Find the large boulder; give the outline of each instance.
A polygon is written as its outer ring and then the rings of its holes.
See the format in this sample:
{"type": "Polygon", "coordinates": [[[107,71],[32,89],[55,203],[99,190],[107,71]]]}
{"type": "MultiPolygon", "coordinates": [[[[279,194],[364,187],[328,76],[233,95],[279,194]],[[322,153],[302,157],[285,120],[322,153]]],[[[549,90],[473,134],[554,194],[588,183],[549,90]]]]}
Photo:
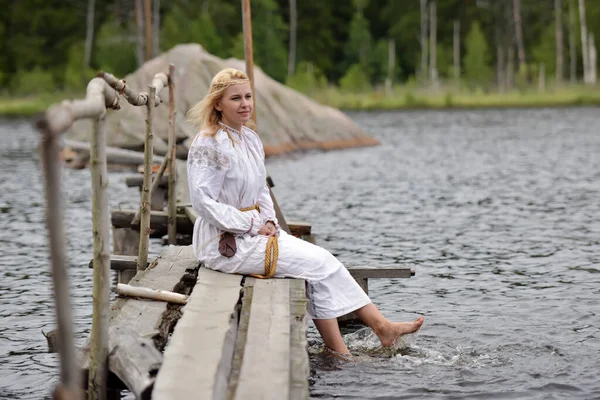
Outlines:
{"type": "MultiPolygon", "coordinates": [[[[368,135],[341,111],[318,103],[270,78],[255,66],[255,96],[258,132],[262,139],[267,156],[303,149],[330,149],[374,145],[379,143],[368,135]]],[[[136,91],[145,91],[157,72],[168,72],[169,63],[174,63],[176,71],[175,84],[177,119],[176,131],[179,141],[184,141],[197,133],[196,128],[186,121],[186,113],[206,94],[212,78],[217,72],[227,67],[245,70],[245,61],[231,58],[224,60],[210,54],[197,44],[179,45],[146,63],[139,69],[123,79],[136,91]]],[[[123,148],[141,150],[144,144],[146,107],[134,107],[121,98],[121,110],[108,112],[107,121],[108,145],[123,148]]],[[[168,123],[168,87],[158,95],[164,102],[154,110],[154,148],[156,153],[163,154],[167,151],[168,123]]],[[[68,134],[69,139],[89,141],[91,129],[91,120],[81,120],[76,123],[68,134]]]]}

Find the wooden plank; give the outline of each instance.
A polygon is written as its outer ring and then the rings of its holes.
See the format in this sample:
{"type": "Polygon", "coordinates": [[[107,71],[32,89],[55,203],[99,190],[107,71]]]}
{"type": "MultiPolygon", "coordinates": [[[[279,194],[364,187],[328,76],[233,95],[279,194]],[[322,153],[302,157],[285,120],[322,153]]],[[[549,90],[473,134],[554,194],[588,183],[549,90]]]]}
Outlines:
{"type": "MultiPolygon", "coordinates": [[[[111,221],[113,226],[117,228],[130,228],[139,230],[139,226],[135,227],[131,226],[131,221],[138,210],[113,210],[111,214],[111,221]]],[[[161,236],[168,232],[168,213],[161,211],[151,211],[150,227],[154,235],[158,235],[161,236]]],[[[193,223],[191,223],[188,217],[182,214],[177,214],[177,232],[182,233],[189,234],[193,233],[193,223]]]]}
{"type": "MultiPolygon", "coordinates": [[[[138,257],[129,255],[115,255],[110,255],[110,266],[111,270],[120,271],[131,270],[131,269],[135,270],[137,267],[137,261],[138,257]]],[[[93,260],[90,260],[89,264],[89,268],[93,268],[93,260]]],[[[150,263],[147,264],[150,265],[150,263]]]]}
{"type": "Polygon", "coordinates": [[[246,344],[243,357],[238,384],[234,399],[270,399],[277,400],[289,398],[290,362],[290,288],[288,279],[270,279],[266,280],[257,280],[254,284],[252,302],[246,344]]]}
{"type": "Polygon", "coordinates": [[[153,394],[153,400],[174,399],[225,399],[227,392],[227,379],[231,365],[238,321],[236,307],[240,294],[242,277],[238,275],[228,274],[201,268],[198,275],[198,279],[187,304],[183,310],[183,315],[176,326],[169,345],[165,350],[163,364],[158,374],[153,394]]]}
{"type": "Polygon", "coordinates": [[[291,221],[287,223],[289,228],[290,228],[290,232],[293,236],[300,237],[304,235],[310,235],[312,227],[310,223],[306,222],[295,221],[291,221]]]}
{"type": "Polygon", "coordinates": [[[290,341],[290,387],[289,400],[304,400],[309,398],[309,378],[310,372],[308,352],[307,333],[307,307],[308,301],[306,297],[305,280],[294,279],[290,281],[290,330],[291,334],[290,341]]]}
{"type": "MultiPolygon", "coordinates": [[[[109,370],[117,376],[138,399],[149,399],[150,391],[154,383],[156,370],[162,359],[161,351],[175,322],[181,306],[170,305],[164,302],[125,298],[117,298],[111,306],[109,349],[109,370]]],[[[189,279],[190,275],[195,277],[195,272],[199,267],[199,262],[195,259],[191,246],[181,247],[171,246],[158,257],[147,269],[136,274],[129,284],[156,289],[172,291],[188,294],[191,287],[186,291],[184,282],[189,279]]],[[[82,367],[87,370],[86,359],[82,367]]]]}
{"type": "MultiPolygon", "coordinates": [[[[126,177],[125,179],[125,183],[127,187],[142,187],[143,183],[143,176],[139,176],[135,176],[126,177]]],[[[168,176],[164,175],[161,178],[160,182],[158,187],[167,188],[168,188],[168,176]]]]}
{"type": "Polygon", "coordinates": [[[355,278],[409,278],[415,275],[415,267],[384,267],[362,266],[346,266],[351,275],[355,278]]]}

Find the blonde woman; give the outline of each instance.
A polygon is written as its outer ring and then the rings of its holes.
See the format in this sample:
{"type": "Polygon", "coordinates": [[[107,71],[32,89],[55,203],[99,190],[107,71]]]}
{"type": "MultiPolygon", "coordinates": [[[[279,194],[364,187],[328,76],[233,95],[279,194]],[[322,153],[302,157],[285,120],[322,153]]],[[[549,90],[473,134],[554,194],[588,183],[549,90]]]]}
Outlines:
{"type": "Polygon", "coordinates": [[[259,137],[248,125],[251,121],[253,98],[250,83],[246,73],[228,67],[213,78],[207,96],[189,112],[189,117],[201,130],[190,146],[187,164],[190,196],[193,207],[199,216],[194,225],[193,246],[196,256],[208,268],[222,272],[248,275],[299,278],[307,281],[308,311],[328,349],[338,353],[349,354],[338,327],[337,317],[353,312],[376,333],[384,347],[392,345],[399,336],[417,331],[423,323],[422,316],[411,322],[391,322],[383,316],[341,263],[327,250],[294,237],[280,230],[266,182],[263,146],[259,137]],[[268,254],[267,262],[276,263],[276,271],[266,271],[265,260],[268,254]],[[278,258],[274,260],[271,248],[278,247],[278,258]]]}

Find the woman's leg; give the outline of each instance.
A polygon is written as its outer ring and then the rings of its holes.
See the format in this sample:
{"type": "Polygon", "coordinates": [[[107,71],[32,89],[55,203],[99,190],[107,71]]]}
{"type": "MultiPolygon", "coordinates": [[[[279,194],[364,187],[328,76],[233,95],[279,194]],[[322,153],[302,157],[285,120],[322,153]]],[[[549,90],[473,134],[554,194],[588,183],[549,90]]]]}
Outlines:
{"type": "Polygon", "coordinates": [[[385,318],[373,303],[371,303],[354,311],[354,314],[358,316],[361,320],[373,330],[380,340],[383,346],[389,346],[393,345],[397,338],[405,334],[414,333],[420,328],[425,318],[422,316],[411,322],[392,322],[385,318]]]}
{"type": "Polygon", "coordinates": [[[343,340],[339,327],[338,322],[336,317],[331,319],[313,319],[313,321],[322,338],[324,342],[326,347],[336,352],[344,354],[350,354],[350,353],[343,340]]]}

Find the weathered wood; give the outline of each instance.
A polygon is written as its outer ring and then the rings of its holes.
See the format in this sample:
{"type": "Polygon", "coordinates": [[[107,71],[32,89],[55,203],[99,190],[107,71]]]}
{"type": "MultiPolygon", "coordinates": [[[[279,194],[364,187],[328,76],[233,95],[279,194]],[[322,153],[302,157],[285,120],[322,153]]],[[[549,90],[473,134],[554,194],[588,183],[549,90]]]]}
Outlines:
{"type": "MultiPolygon", "coordinates": [[[[168,213],[160,211],[151,211],[150,216],[150,228],[153,232],[153,236],[161,236],[167,233],[168,227],[168,213]]],[[[127,227],[136,228],[131,226],[131,222],[136,212],[135,210],[113,210],[111,216],[112,225],[117,228],[123,228],[127,227]]],[[[177,217],[177,225],[180,233],[184,233],[189,234],[193,233],[193,225],[190,221],[187,216],[179,214],[177,217]]]]}
{"type": "MultiPolygon", "coordinates": [[[[113,147],[106,147],[106,152],[107,162],[110,164],[128,165],[137,166],[144,163],[144,154],[141,152],[113,147]]],[[[90,143],[78,141],[68,139],[64,139],[64,147],[72,150],[78,153],[89,153],[90,149],[90,143]]],[[[153,155],[153,164],[159,164],[165,159],[161,156],[153,155]]],[[[139,185],[141,188],[141,183],[139,185]]]]}
{"type": "Polygon", "coordinates": [[[139,93],[132,89],[124,80],[120,80],[110,73],[104,72],[100,72],[96,75],[101,78],[111,87],[115,89],[118,93],[122,94],[129,103],[135,106],[142,106],[146,105],[152,100],[152,107],[157,107],[163,102],[158,95],[162,90],[162,89],[168,85],[168,77],[163,71],[156,74],[150,86],[153,86],[155,90],[151,99],[150,92],[141,92],[139,93]]]}
{"type": "MultiPolygon", "coordinates": [[[[125,183],[127,187],[142,187],[143,183],[143,176],[131,176],[126,178],[125,179],[125,183]]],[[[162,188],[167,188],[168,186],[168,176],[163,175],[160,180],[158,186],[162,188]]],[[[153,182],[155,178],[154,177],[153,182]]]]}
{"type": "Polygon", "coordinates": [[[411,267],[383,267],[361,266],[347,266],[347,268],[350,273],[355,279],[358,278],[409,278],[415,275],[415,268],[411,267]]]}
{"type": "Polygon", "coordinates": [[[152,181],[152,167],[153,141],[153,109],[155,105],[156,86],[148,85],[149,95],[146,105],[146,133],[144,147],[144,180],[141,193],[141,199],[139,211],[140,215],[140,241],[138,255],[138,271],[143,270],[147,264],[149,240],[150,236],[150,226],[151,200],[150,193],[152,181]]]}
{"type": "Polygon", "coordinates": [[[93,302],[92,325],[90,340],[90,369],[88,383],[89,400],[103,398],[106,392],[108,375],[107,362],[109,343],[109,325],[110,285],[110,227],[108,219],[109,208],[108,195],[108,180],[106,156],[105,152],[106,138],[105,119],[103,114],[94,121],[90,156],[92,188],[93,261],[93,281],[92,294],[93,302]]]}
{"type": "MultiPolygon", "coordinates": [[[[110,260],[110,269],[117,271],[122,271],[127,270],[136,269],[138,258],[137,260],[137,256],[125,255],[111,255],[110,260]]],[[[89,268],[93,268],[93,260],[90,259],[89,268]]]]}
{"type": "MultiPolygon", "coordinates": [[[[111,305],[111,330],[118,329],[136,332],[139,338],[151,339],[158,352],[162,350],[174,325],[179,317],[182,306],[162,302],[128,298],[119,298],[111,305]]],[[[132,284],[153,289],[171,291],[189,295],[192,286],[185,286],[192,278],[195,283],[195,275],[200,265],[195,258],[191,246],[180,247],[172,246],[165,251],[145,270],[138,273],[132,280],[132,284]]],[[[154,363],[147,363],[148,367],[146,372],[142,373],[137,370],[124,369],[118,365],[137,364],[135,352],[122,353],[116,358],[114,348],[111,348],[109,354],[109,370],[117,375],[130,391],[137,390],[136,398],[143,393],[150,382],[147,377],[154,377],[155,367],[150,368],[154,363]]]]}
{"type": "Polygon", "coordinates": [[[289,221],[288,224],[290,231],[290,232],[293,236],[300,237],[304,235],[310,235],[311,233],[311,229],[312,227],[310,223],[306,222],[294,221],[289,221]]]}
{"type": "Polygon", "coordinates": [[[247,277],[244,282],[244,286],[242,292],[242,299],[235,344],[230,373],[229,376],[227,394],[227,399],[230,400],[234,398],[238,386],[241,368],[244,355],[244,351],[246,344],[252,301],[254,285],[257,279],[251,277],[247,277]]]}
{"type": "Polygon", "coordinates": [[[121,296],[126,296],[161,301],[169,302],[177,304],[186,304],[189,296],[169,291],[146,288],[146,287],[135,286],[119,283],[116,288],[116,293],[121,296]]]}
{"type": "Polygon", "coordinates": [[[227,379],[230,369],[238,322],[236,308],[240,295],[241,275],[225,274],[207,269],[201,267],[197,281],[183,314],[176,326],[169,345],[165,350],[163,363],[158,375],[153,394],[153,400],[174,399],[224,399],[227,392],[227,379]]]}
{"type": "Polygon", "coordinates": [[[305,280],[290,280],[290,352],[290,387],[289,400],[304,400],[309,398],[309,386],[308,382],[310,373],[307,337],[307,306],[308,302],[306,295],[305,280]]]}
{"type": "Polygon", "coordinates": [[[290,383],[290,288],[288,279],[265,279],[254,282],[253,295],[247,337],[240,373],[239,380],[234,399],[289,399],[290,383]],[[265,384],[265,377],[268,377],[268,384],[265,384]]]}
{"type": "Polygon", "coordinates": [[[150,400],[156,374],[162,362],[162,354],[154,345],[153,341],[148,338],[140,336],[138,332],[132,330],[125,326],[113,326],[110,330],[110,346],[111,350],[110,363],[110,370],[123,382],[130,392],[134,394],[136,399],[145,400],[150,400]]]}
{"type": "MultiPolygon", "coordinates": [[[[113,248],[114,256],[119,257],[120,255],[129,256],[135,256],[136,264],[139,244],[139,232],[129,228],[116,228],[112,227],[113,248]]],[[[128,283],[135,275],[137,271],[135,265],[131,270],[130,268],[124,269],[118,269],[118,283],[128,283]]],[[[114,266],[111,259],[111,269],[117,269],[112,267],[114,266]]]]}
{"type": "MultiPolygon", "coordinates": [[[[169,116],[168,145],[169,151],[168,155],[169,159],[169,169],[170,173],[168,179],[169,179],[168,198],[168,238],[169,244],[175,245],[177,241],[176,196],[176,178],[177,174],[176,161],[176,143],[175,126],[176,122],[175,95],[175,65],[169,64],[168,84],[169,90],[169,116]]],[[[181,183],[187,185],[187,181],[181,183]]]]}

